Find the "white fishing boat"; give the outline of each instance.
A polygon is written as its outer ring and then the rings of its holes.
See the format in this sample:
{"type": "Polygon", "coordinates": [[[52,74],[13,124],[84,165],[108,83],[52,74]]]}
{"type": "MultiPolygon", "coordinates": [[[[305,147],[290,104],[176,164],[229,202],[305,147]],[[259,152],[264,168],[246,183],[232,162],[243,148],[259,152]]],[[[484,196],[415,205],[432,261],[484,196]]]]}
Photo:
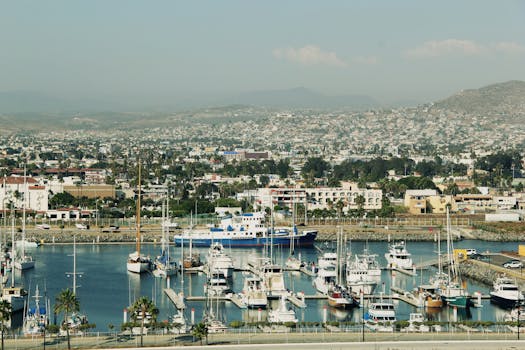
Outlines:
{"type": "Polygon", "coordinates": [[[504,308],[513,308],[520,303],[525,303],[525,298],[523,294],[519,289],[518,285],[510,278],[506,276],[499,276],[494,282],[492,291],[490,291],[490,298],[491,302],[499,305],[504,308]]]}
{"type": "Polygon", "coordinates": [[[388,267],[393,268],[412,269],[413,265],[413,261],[412,260],[411,255],[406,248],[406,244],[403,240],[398,242],[394,242],[389,245],[389,250],[385,255],[388,265],[388,267]]]}
{"type": "Polygon", "coordinates": [[[269,311],[268,314],[268,322],[271,323],[289,323],[287,322],[297,323],[298,321],[296,317],[294,309],[288,309],[287,304],[286,298],[283,294],[280,298],[279,303],[277,308],[269,311]]]}
{"type": "Polygon", "coordinates": [[[351,293],[345,288],[337,284],[329,290],[328,295],[328,304],[332,307],[340,309],[349,309],[357,306],[358,303],[351,293]]]}
{"type": "Polygon", "coordinates": [[[244,286],[242,291],[241,296],[248,308],[255,309],[262,308],[266,308],[268,303],[268,299],[262,285],[262,280],[258,277],[247,277],[244,281],[244,286]]]}
{"type": "Polygon", "coordinates": [[[151,266],[151,259],[147,256],[141,254],[141,233],[140,229],[141,207],[141,165],[139,161],[138,178],[138,194],[137,198],[136,219],[136,251],[130,254],[129,254],[127,262],[127,271],[138,274],[149,271],[151,266]]]}

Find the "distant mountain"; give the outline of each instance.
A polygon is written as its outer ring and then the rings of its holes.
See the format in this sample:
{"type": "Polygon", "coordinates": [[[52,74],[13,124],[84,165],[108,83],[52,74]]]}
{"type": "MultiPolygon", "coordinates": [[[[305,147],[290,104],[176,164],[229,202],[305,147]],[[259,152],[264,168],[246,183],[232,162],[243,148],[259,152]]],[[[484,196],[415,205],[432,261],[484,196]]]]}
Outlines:
{"type": "Polygon", "coordinates": [[[331,96],[325,95],[303,87],[280,90],[268,90],[248,92],[227,100],[225,104],[238,104],[271,107],[298,108],[340,108],[345,107],[357,109],[379,107],[379,103],[374,99],[368,96],[362,95],[353,95],[331,96]]]}
{"type": "Polygon", "coordinates": [[[482,115],[494,115],[525,116],[525,82],[515,80],[506,82],[489,85],[478,89],[463,90],[450,97],[435,103],[435,106],[443,109],[447,109],[462,113],[482,115]]]}

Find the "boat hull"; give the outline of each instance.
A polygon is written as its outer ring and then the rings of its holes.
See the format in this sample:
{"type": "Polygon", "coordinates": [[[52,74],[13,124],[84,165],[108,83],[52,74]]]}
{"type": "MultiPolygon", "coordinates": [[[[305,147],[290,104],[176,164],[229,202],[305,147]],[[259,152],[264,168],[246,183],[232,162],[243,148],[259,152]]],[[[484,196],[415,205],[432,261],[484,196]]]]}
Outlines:
{"type": "Polygon", "coordinates": [[[446,297],[442,295],[443,296],[441,296],[444,302],[450,306],[455,306],[459,308],[467,308],[468,306],[468,297],[466,296],[456,296],[446,297]]]}
{"type": "Polygon", "coordinates": [[[506,309],[510,309],[514,308],[518,304],[518,300],[514,299],[505,298],[491,293],[490,298],[491,303],[496,304],[501,307],[506,309]]]}
{"type": "Polygon", "coordinates": [[[141,273],[145,272],[149,270],[149,263],[147,262],[128,262],[127,265],[127,269],[129,272],[136,273],[141,273]]]}
{"type": "MultiPolygon", "coordinates": [[[[308,231],[302,235],[290,236],[277,236],[272,238],[270,237],[253,237],[239,238],[213,237],[212,235],[208,235],[208,237],[191,237],[191,245],[195,247],[210,247],[214,243],[219,243],[226,247],[263,247],[270,244],[284,246],[289,246],[293,238],[294,247],[305,247],[312,246],[317,236],[317,231],[308,231]]],[[[179,236],[175,236],[174,242],[176,246],[182,246],[180,245],[189,246],[190,244],[190,237],[179,236]]]]}

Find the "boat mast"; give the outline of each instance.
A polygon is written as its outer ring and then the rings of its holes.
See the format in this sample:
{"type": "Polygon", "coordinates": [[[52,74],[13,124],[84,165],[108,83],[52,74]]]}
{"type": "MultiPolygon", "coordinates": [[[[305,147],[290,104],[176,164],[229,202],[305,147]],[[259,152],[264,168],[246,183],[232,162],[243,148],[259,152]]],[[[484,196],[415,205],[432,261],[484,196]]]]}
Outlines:
{"type": "Polygon", "coordinates": [[[14,232],[15,220],[15,210],[12,202],[11,207],[11,222],[12,226],[11,231],[12,245],[11,250],[12,254],[11,267],[11,287],[14,288],[15,284],[15,274],[14,259],[16,255],[15,238],[14,232]]]}
{"type": "Polygon", "coordinates": [[[136,224],[136,249],[138,256],[140,256],[141,240],[140,224],[141,210],[141,162],[139,158],[138,165],[138,195],[137,200],[136,217],[137,215],[136,224]]]}
{"type": "Polygon", "coordinates": [[[22,252],[21,257],[22,255],[22,260],[25,260],[25,231],[26,211],[26,199],[27,183],[26,168],[26,164],[24,164],[24,183],[22,205],[22,252]]]}

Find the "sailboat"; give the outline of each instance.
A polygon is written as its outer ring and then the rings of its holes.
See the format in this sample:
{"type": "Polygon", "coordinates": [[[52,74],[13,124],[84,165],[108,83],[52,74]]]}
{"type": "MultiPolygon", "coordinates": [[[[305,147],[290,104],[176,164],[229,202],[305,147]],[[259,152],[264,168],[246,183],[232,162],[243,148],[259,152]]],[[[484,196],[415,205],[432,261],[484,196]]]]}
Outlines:
{"type": "Polygon", "coordinates": [[[13,241],[14,246],[13,250],[14,256],[14,262],[13,264],[16,269],[24,271],[35,267],[35,262],[30,254],[26,254],[25,234],[26,230],[25,224],[26,220],[26,197],[27,181],[25,166],[24,169],[24,189],[22,209],[23,214],[22,223],[22,238],[21,242],[25,242],[21,246],[19,251],[17,244],[16,246],[13,241]]]}
{"type": "MultiPolygon", "coordinates": [[[[70,334],[76,334],[81,335],[82,333],[81,326],[89,323],[86,315],[81,314],[77,312],[73,312],[65,321],[70,331],[70,334]]],[[[73,245],[73,272],[66,272],[67,277],[72,276],[73,280],[72,291],[76,297],[77,281],[77,275],[82,276],[83,272],[77,272],[76,267],[76,236],[74,236],[73,245]]]]}
{"type": "Polygon", "coordinates": [[[27,306],[27,309],[24,316],[23,329],[24,335],[39,335],[45,332],[45,328],[49,325],[49,317],[48,310],[50,310],[49,304],[49,300],[46,299],[43,306],[40,305],[40,297],[38,285],[37,284],[35,291],[35,295],[31,298],[35,299],[34,307],[27,306]]]}
{"type": "MultiPolygon", "coordinates": [[[[10,303],[13,314],[18,311],[23,310],[27,299],[27,291],[20,286],[16,286],[15,281],[15,272],[13,268],[11,268],[11,282],[10,286],[4,286],[2,289],[2,294],[1,299],[10,303]]],[[[12,210],[12,223],[11,238],[14,242],[14,210],[12,210]]]]}
{"type": "Polygon", "coordinates": [[[176,262],[170,258],[169,249],[169,226],[165,224],[167,220],[168,215],[167,214],[169,206],[168,197],[167,195],[165,199],[167,200],[163,201],[162,210],[162,226],[161,251],[161,255],[156,257],[154,264],[155,268],[153,272],[154,276],[164,277],[171,276],[177,273],[178,270],[176,262]]]}
{"type": "Polygon", "coordinates": [[[344,249],[346,245],[343,235],[342,228],[337,237],[337,272],[335,284],[328,291],[328,304],[333,307],[338,308],[343,308],[345,309],[357,306],[357,301],[342,284],[343,256],[346,254],[344,249]]]}
{"type": "Polygon", "coordinates": [[[451,238],[450,225],[449,211],[447,206],[447,253],[449,261],[448,268],[448,275],[445,283],[441,286],[440,293],[442,300],[449,305],[464,308],[468,308],[468,300],[469,298],[467,292],[460,283],[459,277],[459,273],[454,256],[453,242],[451,238]]]}
{"type": "Polygon", "coordinates": [[[130,254],[127,261],[127,271],[135,273],[142,273],[150,270],[151,260],[148,256],[142,255],[140,251],[141,245],[140,219],[141,217],[141,164],[139,161],[138,178],[138,195],[137,199],[136,222],[136,251],[130,254]]]}

